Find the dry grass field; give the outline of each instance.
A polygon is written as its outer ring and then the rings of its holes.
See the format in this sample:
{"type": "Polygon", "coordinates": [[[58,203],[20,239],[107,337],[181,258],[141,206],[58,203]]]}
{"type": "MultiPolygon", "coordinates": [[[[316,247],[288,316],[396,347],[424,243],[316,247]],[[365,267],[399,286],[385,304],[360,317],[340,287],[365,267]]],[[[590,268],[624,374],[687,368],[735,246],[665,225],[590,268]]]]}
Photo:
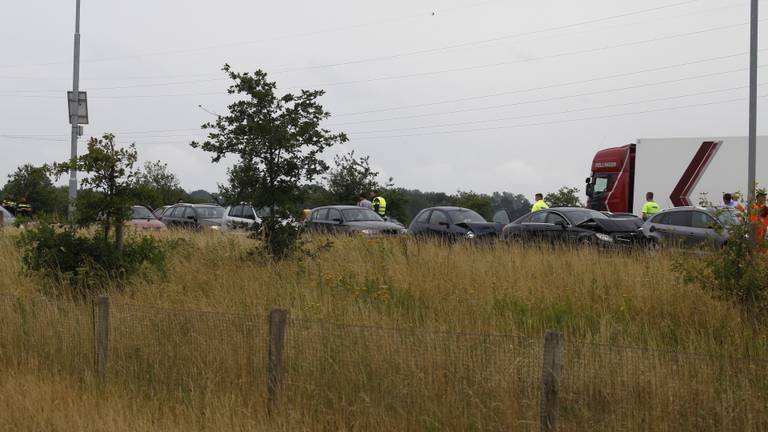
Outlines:
{"type": "Polygon", "coordinates": [[[559,430],[768,430],[768,331],[765,326],[744,321],[737,307],[679,281],[672,269],[672,253],[621,253],[588,249],[453,245],[415,242],[409,239],[336,238],[332,249],[312,260],[274,263],[246,257],[248,241],[239,235],[167,233],[162,236],[174,241],[166,274],[150,274],[110,293],[110,349],[106,382],[102,383],[94,375],[92,305],[40,298],[41,281],[23,274],[13,231],[0,233],[0,413],[1,430],[538,430],[544,331],[554,328],[564,334],[559,430]],[[284,380],[276,412],[266,415],[266,315],[272,307],[288,309],[284,380]]]}

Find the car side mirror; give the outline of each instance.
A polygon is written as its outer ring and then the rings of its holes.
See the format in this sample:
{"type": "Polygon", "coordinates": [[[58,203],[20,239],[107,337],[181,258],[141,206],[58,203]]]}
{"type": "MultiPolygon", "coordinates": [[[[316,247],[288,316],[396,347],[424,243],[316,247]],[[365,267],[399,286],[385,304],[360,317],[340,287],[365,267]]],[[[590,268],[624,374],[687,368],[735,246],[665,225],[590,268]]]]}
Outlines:
{"type": "Polygon", "coordinates": [[[337,224],[342,224],[343,222],[343,220],[339,218],[335,218],[334,217],[333,222],[339,223],[337,224]]]}
{"type": "Polygon", "coordinates": [[[567,225],[566,225],[565,221],[561,220],[558,220],[554,222],[554,225],[558,226],[564,229],[565,229],[567,225]]]}
{"type": "Polygon", "coordinates": [[[196,220],[196,217],[193,215],[190,215],[186,217],[188,220],[196,220]]]}
{"type": "Polygon", "coordinates": [[[585,183],[587,184],[591,184],[591,179],[589,176],[587,179],[586,177],[585,183]]]}
{"type": "Polygon", "coordinates": [[[444,222],[439,222],[439,225],[444,226],[447,228],[451,225],[447,222],[442,221],[444,222]]]}

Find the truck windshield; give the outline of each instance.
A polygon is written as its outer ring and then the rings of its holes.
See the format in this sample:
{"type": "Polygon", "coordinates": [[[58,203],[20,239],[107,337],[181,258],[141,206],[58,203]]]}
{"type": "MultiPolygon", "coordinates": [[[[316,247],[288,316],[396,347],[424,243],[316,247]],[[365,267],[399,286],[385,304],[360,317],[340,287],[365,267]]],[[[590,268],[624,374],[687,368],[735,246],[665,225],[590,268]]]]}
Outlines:
{"type": "Polygon", "coordinates": [[[592,178],[592,187],[591,191],[593,196],[596,195],[600,195],[608,191],[616,175],[617,174],[610,174],[601,173],[597,174],[594,174],[592,178]]]}

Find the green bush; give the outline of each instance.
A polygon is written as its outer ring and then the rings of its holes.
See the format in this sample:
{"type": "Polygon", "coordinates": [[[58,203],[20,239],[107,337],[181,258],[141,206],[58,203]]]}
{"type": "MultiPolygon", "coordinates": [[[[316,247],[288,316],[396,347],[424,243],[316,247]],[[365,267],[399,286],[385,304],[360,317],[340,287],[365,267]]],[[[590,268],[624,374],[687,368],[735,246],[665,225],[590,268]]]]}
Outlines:
{"type": "Polygon", "coordinates": [[[143,275],[149,270],[162,271],[165,267],[165,256],[166,244],[152,237],[128,238],[122,251],[117,250],[111,242],[98,235],[92,236],[81,233],[71,227],[60,227],[47,221],[40,221],[36,226],[24,232],[18,241],[19,245],[23,252],[22,258],[25,271],[36,273],[43,279],[45,293],[76,298],[84,298],[121,285],[130,278],[143,275]]]}
{"type": "Polygon", "coordinates": [[[712,293],[717,297],[736,302],[741,308],[746,318],[753,319],[761,317],[768,308],[768,258],[750,238],[751,226],[746,219],[729,228],[729,240],[721,250],[711,254],[696,254],[678,258],[674,264],[674,268],[683,278],[686,283],[695,284],[712,293]]]}

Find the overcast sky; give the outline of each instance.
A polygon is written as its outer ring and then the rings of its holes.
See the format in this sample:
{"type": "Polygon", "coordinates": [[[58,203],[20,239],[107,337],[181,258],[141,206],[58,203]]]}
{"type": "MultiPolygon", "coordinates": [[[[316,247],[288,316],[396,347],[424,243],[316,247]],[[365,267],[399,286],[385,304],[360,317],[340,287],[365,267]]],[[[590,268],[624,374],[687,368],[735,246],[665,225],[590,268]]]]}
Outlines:
{"type": "MultiPolygon", "coordinates": [[[[228,83],[220,69],[226,61],[239,71],[262,69],[285,91],[321,88],[327,91],[321,102],[333,115],[326,126],[349,134],[350,142],[336,150],[368,155],[384,177],[394,176],[397,186],[449,192],[506,190],[529,195],[567,185],[582,186],[596,150],[653,137],[743,135],[747,133],[748,0],[648,0],[641,2],[606,0],[392,0],[381,2],[342,0],[247,1],[243,0],[158,0],[102,1],[82,0],[82,43],[81,90],[88,91],[90,118],[85,137],[114,131],[121,144],[136,143],[141,160],[163,160],[179,176],[185,188],[215,190],[226,178],[226,164],[211,164],[209,156],[187,144],[203,136],[198,125],[213,118],[197,106],[223,113],[231,99],[225,92],[228,83]]],[[[24,163],[38,164],[68,159],[70,142],[65,91],[71,89],[75,0],[46,0],[4,3],[0,33],[0,178],[24,163]]],[[[760,109],[759,133],[764,133],[765,109],[760,109]]],[[[768,94],[768,88],[761,86],[758,94],[768,94]]],[[[761,67],[760,82],[768,80],[761,67]]]]}

